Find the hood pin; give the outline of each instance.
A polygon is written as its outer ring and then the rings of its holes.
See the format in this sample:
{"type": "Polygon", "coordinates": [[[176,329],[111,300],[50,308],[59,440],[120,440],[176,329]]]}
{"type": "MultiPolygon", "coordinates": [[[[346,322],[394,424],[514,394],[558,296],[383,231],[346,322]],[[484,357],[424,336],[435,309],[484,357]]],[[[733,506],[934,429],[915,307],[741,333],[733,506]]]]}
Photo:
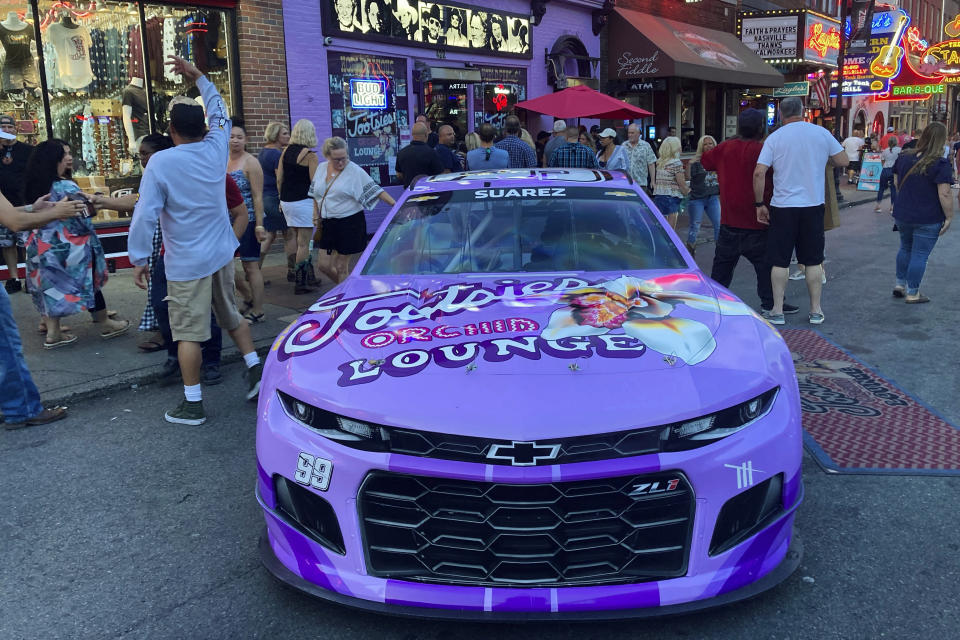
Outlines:
{"type": "Polygon", "coordinates": [[[569,364],[568,367],[571,371],[579,371],[580,367],[578,363],[574,362],[569,364]]]}
{"type": "Polygon", "coordinates": [[[466,367],[466,372],[468,373],[472,371],[477,369],[477,366],[475,362],[470,362],[466,367]]]}
{"type": "Polygon", "coordinates": [[[385,360],[381,359],[369,359],[367,363],[371,366],[382,366],[385,362],[385,360]]]}
{"type": "Polygon", "coordinates": [[[670,366],[674,366],[676,362],[676,357],[672,355],[668,355],[663,357],[663,361],[670,366]]]}

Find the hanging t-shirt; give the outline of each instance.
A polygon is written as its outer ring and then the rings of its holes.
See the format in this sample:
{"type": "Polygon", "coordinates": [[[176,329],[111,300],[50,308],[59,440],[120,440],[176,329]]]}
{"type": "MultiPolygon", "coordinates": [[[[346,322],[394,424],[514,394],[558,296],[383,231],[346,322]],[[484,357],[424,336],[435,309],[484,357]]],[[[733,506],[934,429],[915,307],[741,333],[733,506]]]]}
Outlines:
{"type": "Polygon", "coordinates": [[[81,25],[71,28],[59,23],[52,23],[47,30],[47,37],[53,45],[57,54],[57,67],[60,81],[65,87],[73,89],[80,89],[87,86],[93,79],[91,67],[90,50],[92,43],[92,38],[87,28],[81,25]]]}
{"type": "Polygon", "coordinates": [[[0,45],[6,53],[2,71],[2,82],[4,90],[16,90],[25,88],[33,88],[39,86],[39,79],[33,55],[33,48],[32,43],[34,36],[33,27],[24,22],[24,27],[20,29],[9,29],[0,23],[0,45]]]}
{"type": "Polygon", "coordinates": [[[147,115],[147,102],[146,93],[143,88],[130,84],[123,89],[122,96],[122,105],[132,107],[131,117],[135,138],[149,134],[149,125],[147,115]]]}

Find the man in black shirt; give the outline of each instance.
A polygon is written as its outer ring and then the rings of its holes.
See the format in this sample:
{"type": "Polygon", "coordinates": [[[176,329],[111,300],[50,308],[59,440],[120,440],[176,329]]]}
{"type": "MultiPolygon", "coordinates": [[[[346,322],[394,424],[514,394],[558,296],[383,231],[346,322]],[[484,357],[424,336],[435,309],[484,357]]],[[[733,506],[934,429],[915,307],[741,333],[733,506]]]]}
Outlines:
{"type": "Polygon", "coordinates": [[[436,151],[442,165],[444,173],[459,172],[463,170],[463,167],[459,157],[452,149],[456,141],[455,132],[452,126],[445,124],[439,127],[438,132],[438,143],[436,147],[436,151]]]}
{"type": "MultiPolygon", "coordinates": [[[[0,191],[14,207],[23,205],[22,199],[23,173],[28,159],[33,150],[33,146],[14,140],[0,139],[0,191]]],[[[21,290],[21,284],[17,277],[18,251],[15,233],[0,225],[0,249],[3,255],[3,260],[8,269],[8,279],[5,284],[6,290],[11,293],[21,290]]],[[[17,131],[16,121],[11,115],[3,114],[0,118],[0,131],[16,136],[17,131]]]]}
{"type": "Polygon", "coordinates": [[[409,186],[413,179],[419,175],[438,175],[444,171],[440,159],[435,150],[428,146],[426,142],[429,130],[424,123],[418,122],[412,126],[412,140],[410,144],[399,151],[396,161],[396,174],[403,183],[405,188],[409,186]]]}

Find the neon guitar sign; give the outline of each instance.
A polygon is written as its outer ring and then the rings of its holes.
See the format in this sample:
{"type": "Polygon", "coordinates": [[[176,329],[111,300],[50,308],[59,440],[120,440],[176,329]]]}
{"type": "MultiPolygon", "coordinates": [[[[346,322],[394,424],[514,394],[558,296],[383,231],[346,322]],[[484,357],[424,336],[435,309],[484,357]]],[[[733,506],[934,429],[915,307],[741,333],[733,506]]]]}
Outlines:
{"type": "Polygon", "coordinates": [[[901,14],[896,29],[890,41],[890,44],[882,47],[877,56],[870,65],[870,71],[876,76],[882,78],[892,78],[899,74],[904,51],[899,45],[902,37],[910,21],[909,17],[905,14],[901,14]]]}

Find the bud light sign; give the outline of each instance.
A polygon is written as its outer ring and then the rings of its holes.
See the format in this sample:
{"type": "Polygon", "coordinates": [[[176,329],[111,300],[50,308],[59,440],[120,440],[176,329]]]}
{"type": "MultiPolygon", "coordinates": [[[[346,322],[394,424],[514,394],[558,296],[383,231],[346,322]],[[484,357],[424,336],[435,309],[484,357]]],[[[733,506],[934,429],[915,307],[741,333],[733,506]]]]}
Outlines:
{"type": "Polygon", "coordinates": [[[385,80],[379,79],[355,78],[350,80],[350,106],[354,109],[382,110],[387,108],[387,84],[385,80]]]}

